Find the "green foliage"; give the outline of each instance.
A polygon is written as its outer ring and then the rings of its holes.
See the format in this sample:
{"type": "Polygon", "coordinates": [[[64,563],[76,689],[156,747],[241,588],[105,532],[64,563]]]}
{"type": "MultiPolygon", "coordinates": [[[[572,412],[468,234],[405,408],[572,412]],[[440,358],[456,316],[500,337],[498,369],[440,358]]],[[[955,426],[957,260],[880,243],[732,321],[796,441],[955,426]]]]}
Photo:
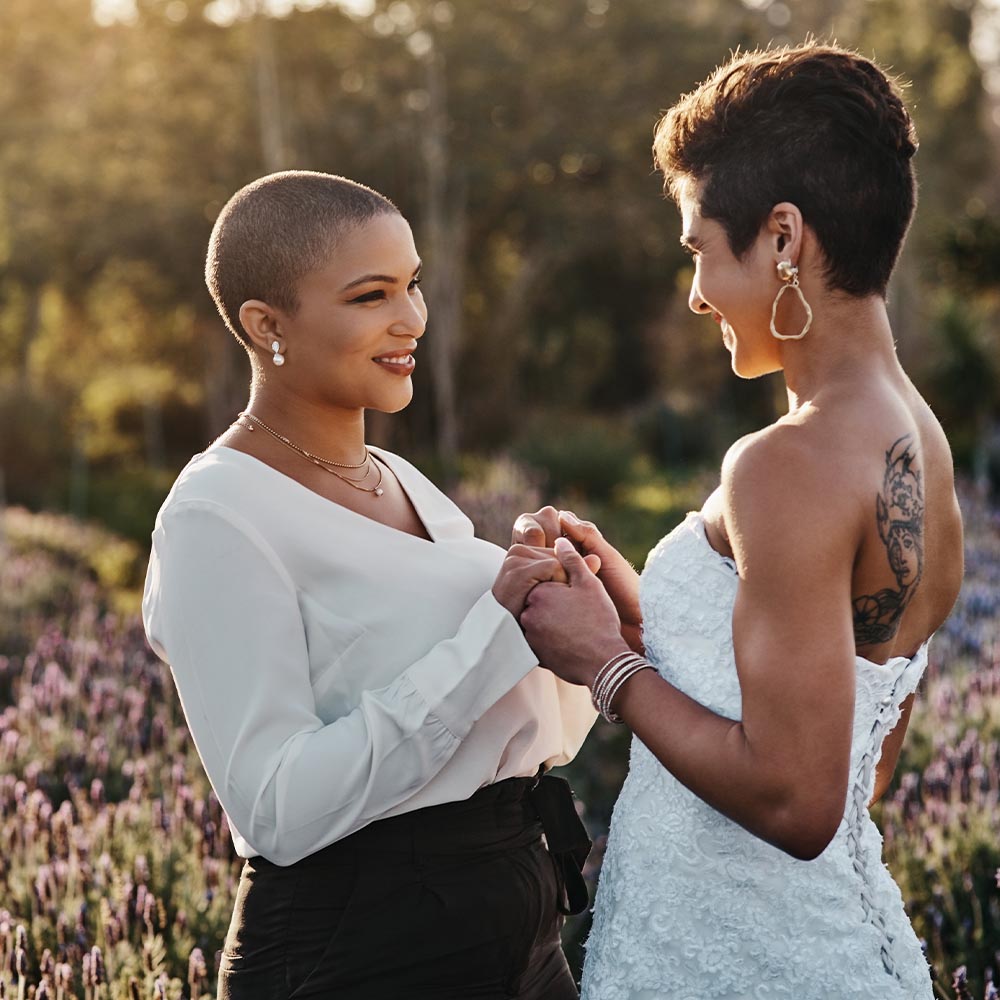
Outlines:
{"type": "Polygon", "coordinates": [[[563,495],[575,492],[601,500],[609,498],[614,489],[628,478],[633,459],[630,443],[625,425],[599,418],[583,416],[565,416],[540,419],[528,422],[519,435],[513,450],[540,477],[544,477],[545,493],[563,495]]]}
{"type": "Polygon", "coordinates": [[[107,592],[132,589],[141,584],[145,563],[145,552],[134,542],[120,537],[103,527],[58,514],[33,514],[18,508],[7,508],[3,514],[3,527],[5,540],[11,554],[15,556],[41,555],[52,559],[72,572],[93,579],[107,592]]]}
{"type": "MultiPolygon", "coordinates": [[[[1000,332],[995,328],[992,311],[964,299],[944,295],[938,307],[932,332],[938,346],[927,379],[928,395],[946,431],[957,462],[967,467],[990,463],[988,427],[1000,411],[1000,332]]],[[[991,457],[996,466],[996,482],[1000,484],[1000,451],[991,457]]]]}
{"type": "Polygon", "coordinates": [[[946,260],[954,269],[953,280],[956,276],[962,280],[962,285],[995,290],[1000,289],[1000,226],[995,219],[986,216],[983,210],[986,206],[973,205],[977,210],[976,214],[965,216],[952,226],[946,236],[945,248],[946,260]]]}
{"type": "Polygon", "coordinates": [[[3,477],[3,491],[8,497],[35,507],[63,507],[65,502],[61,472],[69,463],[71,450],[66,439],[64,415],[56,403],[21,380],[8,376],[0,376],[0,471],[3,477]]]}
{"type": "Polygon", "coordinates": [[[137,543],[145,550],[148,546],[156,514],[176,475],[172,470],[152,469],[138,464],[131,468],[113,468],[93,473],[89,496],[89,512],[114,531],[137,543]]]}
{"type": "MultiPolygon", "coordinates": [[[[772,395],[735,387],[719,342],[683,313],[688,275],[676,241],[679,221],[650,168],[650,138],[657,112],[710,71],[731,47],[800,39],[810,32],[858,45],[908,79],[920,140],[921,205],[893,297],[901,349],[916,361],[919,382],[948,350],[929,335],[924,286],[959,283],[953,261],[988,278],[991,159],[984,129],[982,72],[969,51],[970,32],[980,1],[929,5],[918,0],[682,3],[473,0],[459,4],[379,0],[370,16],[353,17],[332,4],[311,4],[282,18],[245,16],[223,26],[204,17],[208,3],[138,0],[135,18],[98,25],[88,0],[9,0],[0,23],[0,47],[10,53],[0,91],[0,405],[0,458],[12,501],[103,512],[107,501],[87,502],[94,466],[177,468],[230,420],[246,397],[246,363],[215,316],[201,276],[207,233],[222,203],[240,185],[271,168],[301,166],[352,175],[388,192],[412,220],[426,262],[433,337],[456,295],[458,323],[449,349],[456,393],[453,415],[464,450],[503,451],[524,435],[524,415],[598,413],[612,421],[668,403],[641,445],[660,462],[720,457],[726,429],[752,408],[756,424],[774,412],[772,395]],[[427,194],[437,168],[440,199],[427,194]],[[433,148],[439,138],[443,166],[434,167],[433,148]]],[[[409,414],[384,426],[385,443],[409,452],[436,440],[443,419],[434,409],[441,369],[429,365],[409,414]]],[[[958,431],[978,440],[983,432],[958,413],[958,431]]],[[[614,463],[596,489],[607,494],[614,463]]]]}

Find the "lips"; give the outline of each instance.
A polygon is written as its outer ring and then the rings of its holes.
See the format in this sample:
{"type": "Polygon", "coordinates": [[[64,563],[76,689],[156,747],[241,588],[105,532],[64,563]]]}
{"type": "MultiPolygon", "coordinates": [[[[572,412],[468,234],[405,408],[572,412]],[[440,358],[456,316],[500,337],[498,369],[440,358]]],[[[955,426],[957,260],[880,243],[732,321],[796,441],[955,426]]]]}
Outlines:
{"type": "Polygon", "coordinates": [[[375,357],[371,360],[389,372],[402,376],[410,375],[415,367],[415,360],[411,350],[400,350],[402,351],[389,352],[375,357]]]}

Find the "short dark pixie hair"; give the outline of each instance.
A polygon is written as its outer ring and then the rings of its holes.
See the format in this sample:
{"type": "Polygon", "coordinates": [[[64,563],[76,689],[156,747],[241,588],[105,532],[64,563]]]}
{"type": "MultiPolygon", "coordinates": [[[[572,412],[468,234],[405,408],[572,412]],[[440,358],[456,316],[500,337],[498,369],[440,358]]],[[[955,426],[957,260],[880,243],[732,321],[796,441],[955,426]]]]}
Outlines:
{"type": "Polygon", "coordinates": [[[857,296],[884,294],[916,205],[916,185],[911,159],[917,147],[915,131],[896,84],[872,62],[852,52],[810,41],[803,45],[736,54],[664,115],[655,129],[654,164],[664,173],[666,190],[676,199],[685,180],[702,183],[700,211],[724,226],[732,252],[741,258],[754,242],[774,205],[785,200],[795,204],[818,239],[825,258],[825,279],[829,287],[857,296]]]}
{"type": "Polygon", "coordinates": [[[379,215],[399,212],[391,201],[370,188],[343,177],[314,171],[290,170],[263,176],[237,191],[223,207],[213,227],[208,248],[205,276],[208,287],[225,323],[249,352],[252,345],[239,319],[240,306],[249,299],[259,299],[291,315],[298,309],[297,284],[306,274],[327,264],[340,239],[349,231],[379,215]]]}

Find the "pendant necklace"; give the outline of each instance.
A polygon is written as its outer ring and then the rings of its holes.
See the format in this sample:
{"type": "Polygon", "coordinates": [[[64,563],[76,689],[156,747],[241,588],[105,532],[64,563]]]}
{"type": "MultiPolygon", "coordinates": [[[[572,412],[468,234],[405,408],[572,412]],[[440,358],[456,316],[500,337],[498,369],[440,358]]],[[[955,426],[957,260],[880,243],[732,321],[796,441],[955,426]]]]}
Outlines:
{"type": "Polygon", "coordinates": [[[255,424],[287,447],[325,471],[337,477],[359,491],[371,494],[376,498],[381,497],[384,492],[381,486],[383,475],[381,466],[374,458],[365,444],[364,449],[364,456],[361,462],[356,464],[337,462],[318,456],[295,444],[289,439],[272,428],[254,415],[246,411],[241,411],[236,422],[249,432],[253,432],[255,424]],[[355,470],[364,468],[364,472],[360,479],[353,479],[331,467],[355,470]],[[370,475],[373,465],[378,474],[377,482],[371,487],[361,485],[370,475]],[[243,423],[244,419],[251,423],[243,423]]]}

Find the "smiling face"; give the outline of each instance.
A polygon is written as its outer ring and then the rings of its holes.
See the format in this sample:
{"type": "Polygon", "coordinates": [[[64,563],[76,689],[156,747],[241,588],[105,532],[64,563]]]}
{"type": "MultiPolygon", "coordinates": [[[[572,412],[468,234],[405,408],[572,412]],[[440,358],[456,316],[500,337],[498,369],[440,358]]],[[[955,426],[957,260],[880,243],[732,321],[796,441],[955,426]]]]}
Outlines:
{"type": "Polygon", "coordinates": [[[419,285],[420,262],[408,222],[399,214],[386,212],[348,233],[337,246],[330,262],[302,278],[296,287],[299,305],[293,314],[273,310],[275,326],[288,363],[270,375],[301,396],[324,405],[353,410],[361,408],[393,413],[405,407],[412,398],[413,353],[425,328],[427,311],[419,285]]]}
{"type": "Polygon", "coordinates": [[[681,243],[693,257],[695,270],[689,297],[689,306],[695,313],[712,317],[720,326],[724,345],[731,353],[733,372],[744,378],[753,378],[782,368],[779,343],[771,336],[769,327],[772,302],[780,286],[776,270],[776,242],[765,227],[744,258],[738,259],[731,251],[724,227],[718,221],[701,216],[696,184],[688,183],[681,190],[679,199],[683,223],[681,243]]]}

